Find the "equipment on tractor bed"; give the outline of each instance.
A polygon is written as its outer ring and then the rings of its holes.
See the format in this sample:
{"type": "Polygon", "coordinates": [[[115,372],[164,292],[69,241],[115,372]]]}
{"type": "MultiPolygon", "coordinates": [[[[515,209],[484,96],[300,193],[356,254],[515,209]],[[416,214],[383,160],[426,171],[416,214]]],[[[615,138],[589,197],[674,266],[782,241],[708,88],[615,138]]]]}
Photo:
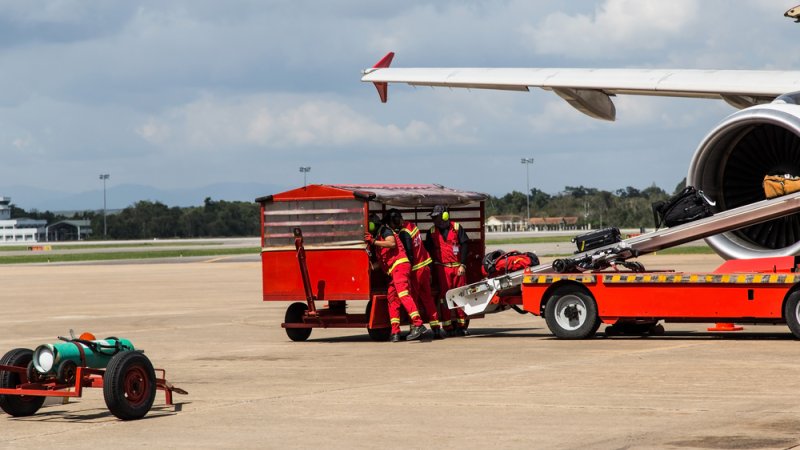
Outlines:
{"type": "Polygon", "coordinates": [[[447,205],[450,217],[460,223],[469,236],[469,259],[466,265],[468,283],[482,279],[481,260],[485,252],[485,194],[453,189],[438,185],[376,185],[311,185],[256,199],[261,204],[263,301],[290,301],[282,325],[291,341],[303,341],[309,338],[313,328],[365,328],[373,340],[384,341],[390,338],[390,322],[388,309],[386,276],[378,270],[372,270],[368,248],[363,238],[369,227],[369,213],[383,214],[395,207],[405,219],[415,223],[423,233],[432,226],[431,213],[435,205],[447,205]],[[352,311],[353,303],[364,301],[366,307],[358,306],[356,312],[352,311]]]}
{"type": "Polygon", "coordinates": [[[172,393],[187,394],[185,390],[172,386],[165,378],[165,370],[155,369],[142,350],[136,350],[130,340],[114,337],[98,340],[90,333],[84,333],[76,339],[70,329],[70,338],[59,337],[60,342],[41,345],[34,351],[22,348],[9,351],[0,360],[0,408],[11,416],[20,417],[33,415],[41,408],[46,397],[81,397],[83,388],[102,388],[106,405],[111,413],[122,420],[130,420],[142,418],[149,412],[154,401],[156,390],[165,391],[166,405],[172,405],[172,393]],[[162,375],[156,379],[157,370],[162,375]]]}

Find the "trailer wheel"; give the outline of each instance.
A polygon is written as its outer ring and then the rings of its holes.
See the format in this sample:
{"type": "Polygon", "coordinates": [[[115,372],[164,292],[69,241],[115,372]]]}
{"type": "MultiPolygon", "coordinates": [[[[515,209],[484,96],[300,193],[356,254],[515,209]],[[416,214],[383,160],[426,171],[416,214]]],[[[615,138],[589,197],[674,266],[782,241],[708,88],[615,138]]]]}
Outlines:
{"type": "MultiPolygon", "coordinates": [[[[307,303],[295,302],[288,307],[285,314],[285,323],[289,324],[296,323],[303,323],[303,317],[308,309],[307,303]]],[[[293,341],[304,341],[308,339],[312,331],[312,328],[286,328],[285,330],[288,337],[293,341]]]]}
{"type": "MultiPolygon", "coordinates": [[[[12,416],[19,417],[29,416],[35,414],[41,407],[45,401],[45,397],[33,396],[5,395],[0,395],[0,408],[8,414],[12,416]]],[[[26,368],[32,359],[33,351],[29,349],[18,348],[10,351],[3,356],[0,360],[0,365],[3,365],[26,368]]],[[[15,388],[22,382],[19,373],[7,371],[0,371],[0,388],[15,388]]]]}
{"type": "Polygon", "coordinates": [[[366,307],[366,314],[368,322],[367,325],[367,331],[370,338],[375,341],[379,342],[383,342],[388,341],[391,336],[391,328],[369,328],[369,318],[371,314],[372,304],[372,300],[369,300],[366,307]]]}
{"type": "Polygon", "coordinates": [[[784,318],[790,330],[796,339],[800,339],[800,291],[794,291],[788,298],[784,306],[784,318]]]}
{"type": "Polygon", "coordinates": [[[62,384],[74,384],[77,370],[77,364],[70,360],[63,360],[59,365],[57,371],[57,381],[62,384]]]}
{"type": "Polygon", "coordinates": [[[133,420],[142,418],[150,411],[156,394],[156,379],[154,369],[150,361],[143,353],[136,351],[123,351],[112,357],[103,376],[103,392],[105,401],[109,410],[113,415],[122,420],[133,420]]]}
{"type": "Polygon", "coordinates": [[[599,327],[600,321],[598,316],[596,303],[593,297],[577,286],[568,285],[557,289],[547,302],[545,312],[545,317],[549,330],[557,337],[563,339],[583,339],[593,336],[599,327]]]}

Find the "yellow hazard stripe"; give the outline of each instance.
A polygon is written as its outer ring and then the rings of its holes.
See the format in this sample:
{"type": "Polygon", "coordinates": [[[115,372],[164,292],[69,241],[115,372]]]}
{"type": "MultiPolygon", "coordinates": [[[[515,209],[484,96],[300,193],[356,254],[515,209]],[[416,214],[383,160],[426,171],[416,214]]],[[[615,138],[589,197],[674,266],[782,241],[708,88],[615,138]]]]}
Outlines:
{"type": "Polygon", "coordinates": [[[400,297],[401,298],[409,295],[408,292],[408,290],[406,290],[398,292],[398,297],[400,297]]]}
{"type": "Polygon", "coordinates": [[[396,267],[398,265],[405,262],[405,263],[409,263],[409,260],[406,258],[401,258],[397,260],[396,260],[389,269],[388,272],[388,274],[392,274],[391,273],[396,267]]]}
{"type": "Polygon", "coordinates": [[[603,275],[602,280],[604,284],[620,284],[633,283],[646,284],[794,284],[800,280],[797,275],[791,274],[623,274],[615,274],[611,275],[603,275]]]}
{"type": "Polygon", "coordinates": [[[441,265],[445,267],[454,268],[460,267],[463,264],[459,263],[442,263],[441,265]]]}
{"type": "Polygon", "coordinates": [[[429,258],[413,266],[412,267],[412,271],[415,271],[432,263],[432,260],[429,256],[429,258]]]}
{"type": "Polygon", "coordinates": [[[564,280],[580,282],[584,284],[595,283],[596,281],[596,277],[592,275],[573,274],[569,275],[561,275],[559,274],[555,275],[551,274],[543,275],[535,275],[532,274],[523,276],[523,284],[550,284],[564,280]]]}
{"type": "Polygon", "coordinates": [[[401,232],[405,232],[411,236],[412,238],[418,235],[419,233],[419,229],[416,227],[415,227],[411,230],[409,230],[405,228],[402,229],[401,232]]]}

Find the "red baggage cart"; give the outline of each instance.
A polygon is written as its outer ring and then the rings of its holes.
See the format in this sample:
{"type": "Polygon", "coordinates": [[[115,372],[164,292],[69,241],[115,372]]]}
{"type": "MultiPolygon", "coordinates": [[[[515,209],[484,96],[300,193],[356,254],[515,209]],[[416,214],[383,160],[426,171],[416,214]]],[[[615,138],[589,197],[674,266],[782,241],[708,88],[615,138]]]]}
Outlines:
{"type": "Polygon", "coordinates": [[[481,263],[485,250],[485,194],[452,189],[439,185],[312,185],[256,199],[261,206],[261,245],[263,301],[293,301],[287,308],[283,325],[291,341],[307,340],[313,328],[366,328],[373,340],[387,340],[391,334],[386,296],[387,278],[379,269],[372,270],[367,246],[363,239],[371,211],[381,215],[390,208],[398,208],[406,220],[413,221],[424,234],[433,224],[428,215],[436,204],[447,204],[451,218],[462,225],[470,238],[467,272],[468,284],[481,279],[481,263]]]}

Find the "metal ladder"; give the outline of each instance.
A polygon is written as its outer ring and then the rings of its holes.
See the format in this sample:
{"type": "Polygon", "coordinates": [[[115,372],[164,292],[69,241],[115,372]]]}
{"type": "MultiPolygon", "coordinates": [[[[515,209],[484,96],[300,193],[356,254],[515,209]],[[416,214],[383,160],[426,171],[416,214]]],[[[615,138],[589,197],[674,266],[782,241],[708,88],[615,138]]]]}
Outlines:
{"type": "MultiPolygon", "coordinates": [[[[721,212],[709,217],[697,220],[689,223],[644,234],[586,252],[575,254],[567,259],[589,261],[593,264],[601,265],[610,261],[618,262],[714,235],[800,212],[800,192],[772,199],[765,200],[721,212]]],[[[490,302],[495,295],[520,287],[525,270],[521,270],[493,278],[484,280],[451,290],[446,293],[446,299],[450,308],[462,308],[467,315],[484,314],[494,312],[502,305],[490,302]]],[[[533,273],[554,272],[553,264],[542,264],[528,269],[533,273]]]]}

